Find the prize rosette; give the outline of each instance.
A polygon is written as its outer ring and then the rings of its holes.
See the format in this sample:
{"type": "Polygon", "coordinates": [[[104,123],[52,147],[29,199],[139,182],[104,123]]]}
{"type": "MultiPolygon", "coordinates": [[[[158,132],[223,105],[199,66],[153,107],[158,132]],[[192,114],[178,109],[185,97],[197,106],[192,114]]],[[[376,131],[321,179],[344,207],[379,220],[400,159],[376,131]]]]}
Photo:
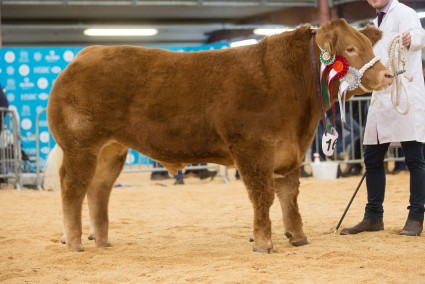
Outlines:
{"type": "Polygon", "coordinates": [[[321,62],[325,65],[329,65],[333,63],[336,57],[328,52],[329,51],[323,50],[320,55],[320,62],[321,62]]]}
{"type": "Polygon", "coordinates": [[[336,77],[341,79],[342,78],[346,75],[349,69],[349,67],[347,59],[345,57],[338,55],[337,55],[334,60],[332,65],[332,69],[336,72],[336,77]]]}
{"type": "Polygon", "coordinates": [[[348,73],[346,74],[342,80],[344,80],[348,85],[347,89],[353,91],[351,90],[355,90],[359,85],[361,80],[361,77],[359,71],[352,67],[349,67],[348,73]]]}

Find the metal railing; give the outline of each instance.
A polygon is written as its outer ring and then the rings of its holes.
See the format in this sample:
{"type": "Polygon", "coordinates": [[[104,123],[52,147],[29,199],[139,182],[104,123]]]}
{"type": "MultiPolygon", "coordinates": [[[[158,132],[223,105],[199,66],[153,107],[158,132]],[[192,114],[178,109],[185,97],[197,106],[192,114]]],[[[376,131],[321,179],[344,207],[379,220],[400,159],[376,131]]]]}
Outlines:
{"type": "Polygon", "coordinates": [[[16,112],[7,108],[0,108],[0,179],[1,184],[13,184],[17,190],[21,190],[21,171],[23,166],[21,148],[21,137],[18,119],[16,112]]]}
{"type": "MultiPolygon", "coordinates": [[[[324,155],[320,155],[322,159],[328,159],[347,164],[362,163],[364,158],[364,148],[363,141],[367,115],[368,110],[370,103],[371,95],[366,96],[360,96],[352,97],[346,104],[346,114],[345,114],[347,122],[345,126],[336,124],[337,129],[339,136],[339,144],[336,148],[333,157],[324,158],[324,155]]],[[[323,127],[319,124],[312,146],[306,154],[304,165],[309,165],[312,161],[311,155],[315,152],[320,152],[321,144],[321,137],[323,134],[323,127]]],[[[385,157],[385,162],[397,162],[404,161],[404,157],[401,156],[398,150],[401,146],[392,144],[389,149],[385,157]]],[[[330,124],[332,124],[332,119],[329,115],[326,120],[330,124]]],[[[330,114],[331,110],[327,112],[330,114]]]]}

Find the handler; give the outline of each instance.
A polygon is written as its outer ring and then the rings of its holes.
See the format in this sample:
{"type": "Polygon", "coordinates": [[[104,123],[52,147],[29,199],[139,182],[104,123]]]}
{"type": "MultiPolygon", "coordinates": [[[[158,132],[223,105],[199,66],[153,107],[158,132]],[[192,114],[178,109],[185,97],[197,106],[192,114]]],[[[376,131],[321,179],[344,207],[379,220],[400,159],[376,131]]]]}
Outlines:
{"type": "Polygon", "coordinates": [[[400,142],[405,154],[406,163],[410,173],[410,195],[407,220],[399,235],[419,236],[423,229],[425,194],[425,161],[423,153],[423,142],[425,142],[425,89],[422,71],[421,49],[425,47],[425,32],[422,28],[417,12],[396,0],[368,0],[369,4],[376,9],[377,17],[373,23],[383,31],[383,38],[374,45],[374,53],[380,57],[383,63],[389,62],[388,47],[391,42],[396,36],[401,34],[402,45],[406,48],[407,60],[406,73],[395,78],[404,84],[399,93],[400,104],[398,105],[391,87],[381,91],[374,91],[368,113],[364,139],[365,148],[364,159],[366,170],[366,180],[368,200],[365,209],[364,219],[354,227],[342,229],[341,235],[354,234],[366,231],[379,231],[384,229],[383,216],[383,205],[386,183],[384,164],[384,157],[389,147],[391,142],[400,142]],[[410,76],[414,79],[410,83],[403,75],[410,76]]]}

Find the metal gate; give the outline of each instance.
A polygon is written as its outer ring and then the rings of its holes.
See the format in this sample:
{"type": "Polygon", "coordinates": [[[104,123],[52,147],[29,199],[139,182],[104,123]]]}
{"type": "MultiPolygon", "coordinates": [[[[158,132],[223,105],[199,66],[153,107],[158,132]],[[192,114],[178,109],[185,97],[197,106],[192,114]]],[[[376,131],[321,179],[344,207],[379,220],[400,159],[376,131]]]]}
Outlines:
{"type": "Polygon", "coordinates": [[[21,189],[21,172],[23,164],[22,160],[21,143],[20,145],[21,137],[19,127],[18,117],[15,111],[4,108],[0,108],[0,173],[0,184],[10,184],[14,185],[16,189],[21,189]]]}

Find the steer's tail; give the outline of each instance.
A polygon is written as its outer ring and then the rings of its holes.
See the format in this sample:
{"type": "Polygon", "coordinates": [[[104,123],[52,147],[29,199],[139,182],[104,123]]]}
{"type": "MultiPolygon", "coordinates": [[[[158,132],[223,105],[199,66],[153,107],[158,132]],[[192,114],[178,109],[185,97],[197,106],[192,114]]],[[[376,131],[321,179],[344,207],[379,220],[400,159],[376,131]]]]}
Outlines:
{"type": "Polygon", "coordinates": [[[54,148],[51,151],[48,156],[45,168],[45,175],[44,188],[47,190],[54,190],[59,188],[60,186],[59,174],[59,170],[61,166],[63,158],[63,150],[56,144],[54,148]]]}

